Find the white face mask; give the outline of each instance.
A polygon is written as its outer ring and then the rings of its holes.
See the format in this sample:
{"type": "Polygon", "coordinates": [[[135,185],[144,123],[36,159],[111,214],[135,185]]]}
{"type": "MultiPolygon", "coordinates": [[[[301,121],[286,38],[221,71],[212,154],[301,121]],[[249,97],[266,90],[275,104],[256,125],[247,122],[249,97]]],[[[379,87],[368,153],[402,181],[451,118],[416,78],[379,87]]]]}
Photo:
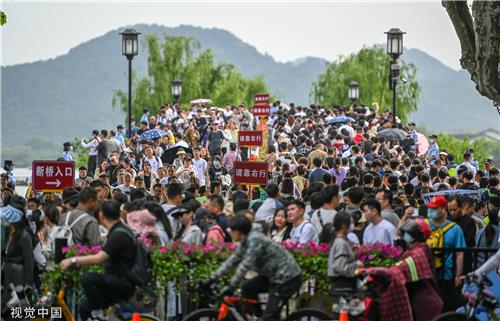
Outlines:
{"type": "Polygon", "coordinates": [[[26,212],[26,216],[29,217],[33,216],[32,215],[32,210],[28,209],[26,212]]]}

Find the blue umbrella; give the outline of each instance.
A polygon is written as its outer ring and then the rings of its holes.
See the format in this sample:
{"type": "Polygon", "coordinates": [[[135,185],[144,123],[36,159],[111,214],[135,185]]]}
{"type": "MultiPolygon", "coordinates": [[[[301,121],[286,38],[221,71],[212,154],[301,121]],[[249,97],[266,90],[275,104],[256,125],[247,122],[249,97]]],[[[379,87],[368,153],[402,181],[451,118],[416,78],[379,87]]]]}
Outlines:
{"type": "Polygon", "coordinates": [[[355,119],[351,117],[341,116],[337,117],[336,117],[328,121],[327,125],[331,125],[339,123],[346,123],[347,121],[354,122],[355,122],[355,119]]]}
{"type": "Polygon", "coordinates": [[[140,139],[141,141],[148,140],[153,140],[168,135],[166,134],[168,133],[161,129],[153,129],[146,131],[140,135],[140,139]]]}

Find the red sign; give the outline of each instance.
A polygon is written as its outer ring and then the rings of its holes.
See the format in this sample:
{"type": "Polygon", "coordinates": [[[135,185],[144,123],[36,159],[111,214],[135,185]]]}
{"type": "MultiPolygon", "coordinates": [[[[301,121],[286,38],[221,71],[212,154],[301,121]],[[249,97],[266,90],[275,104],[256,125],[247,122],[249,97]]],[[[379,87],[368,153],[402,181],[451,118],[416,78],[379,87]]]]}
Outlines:
{"type": "Polygon", "coordinates": [[[234,163],[233,170],[233,176],[234,182],[239,184],[258,185],[267,185],[268,181],[268,163],[264,162],[240,162],[238,161],[234,163]]]}
{"type": "Polygon", "coordinates": [[[252,114],[255,116],[269,116],[271,111],[271,109],[270,105],[260,106],[255,105],[252,109],[252,114]]]}
{"type": "Polygon", "coordinates": [[[239,146],[262,146],[263,144],[263,135],[262,131],[256,130],[240,130],[238,133],[238,142],[239,146]]]}
{"type": "Polygon", "coordinates": [[[75,179],[75,163],[68,161],[33,161],[32,166],[32,179],[33,191],[38,192],[42,191],[55,192],[61,191],[67,187],[73,187],[75,179]]]}
{"type": "Polygon", "coordinates": [[[269,102],[270,98],[269,94],[256,94],[254,97],[254,105],[258,106],[269,105],[269,102]]]}

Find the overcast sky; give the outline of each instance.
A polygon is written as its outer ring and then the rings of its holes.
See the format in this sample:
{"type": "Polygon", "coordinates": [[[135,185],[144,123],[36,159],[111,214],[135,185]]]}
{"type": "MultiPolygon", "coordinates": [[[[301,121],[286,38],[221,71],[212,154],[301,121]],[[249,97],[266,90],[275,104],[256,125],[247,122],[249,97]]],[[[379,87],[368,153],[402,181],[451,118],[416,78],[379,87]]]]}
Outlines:
{"type": "Polygon", "coordinates": [[[177,3],[155,2],[151,3],[117,2],[96,3],[86,2],[36,2],[2,1],[3,9],[8,16],[8,23],[1,28],[2,50],[2,65],[11,65],[51,58],[64,54],[81,43],[104,34],[113,29],[136,23],[154,23],[172,27],[182,24],[226,29],[261,52],[269,54],[279,61],[285,62],[306,56],[315,56],[331,60],[342,54],[348,54],[356,51],[364,45],[385,42],[386,37],[384,33],[392,27],[398,27],[407,33],[404,39],[405,47],[421,49],[454,69],[459,69],[460,46],[452,25],[440,1],[426,2],[372,2],[289,3],[285,2],[262,3],[177,3]]]}

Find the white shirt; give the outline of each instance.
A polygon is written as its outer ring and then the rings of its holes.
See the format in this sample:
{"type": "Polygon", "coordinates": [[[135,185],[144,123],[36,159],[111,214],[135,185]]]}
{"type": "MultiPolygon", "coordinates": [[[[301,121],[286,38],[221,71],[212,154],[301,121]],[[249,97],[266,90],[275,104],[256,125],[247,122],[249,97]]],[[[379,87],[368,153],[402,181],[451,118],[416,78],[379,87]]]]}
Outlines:
{"type": "Polygon", "coordinates": [[[205,173],[207,169],[207,163],[204,159],[200,158],[199,160],[193,159],[192,158],[192,162],[194,166],[196,169],[196,173],[198,178],[200,182],[200,186],[205,186],[206,184],[206,178],[205,173]]]}
{"type": "Polygon", "coordinates": [[[181,146],[179,147],[189,148],[189,147],[188,143],[183,140],[182,140],[178,142],[174,145],[176,147],[181,146]]]}
{"type": "Polygon", "coordinates": [[[152,158],[145,157],[142,162],[147,161],[150,163],[153,172],[156,173],[159,171],[157,170],[163,166],[162,162],[160,158],[155,156],[150,157],[152,158]]]}
{"type": "Polygon", "coordinates": [[[336,210],[332,210],[321,208],[313,213],[310,220],[311,222],[314,226],[318,234],[321,234],[324,225],[331,223],[333,224],[333,220],[337,212],[336,210]],[[321,216],[322,221],[322,225],[318,215],[319,211],[321,216]]]}
{"type": "Polygon", "coordinates": [[[290,236],[290,240],[293,242],[298,242],[302,244],[312,241],[318,244],[319,242],[318,232],[316,230],[314,226],[310,221],[306,220],[304,220],[299,226],[292,228],[290,236]]]}
{"type": "Polygon", "coordinates": [[[382,218],[382,221],[376,225],[370,223],[366,228],[364,232],[363,239],[363,244],[368,245],[373,243],[392,244],[396,237],[396,230],[395,226],[388,221],[382,218]]]}
{"type": "Polygon", "coordinates": [[[273,217],[275,212],[277,208],[278,201],[272,198],[267,198],[262,204],[257,211],[255,215],[255,221],[257,222],[261,222],[263,221],[268,222],[272,222],[273,217]]]}

